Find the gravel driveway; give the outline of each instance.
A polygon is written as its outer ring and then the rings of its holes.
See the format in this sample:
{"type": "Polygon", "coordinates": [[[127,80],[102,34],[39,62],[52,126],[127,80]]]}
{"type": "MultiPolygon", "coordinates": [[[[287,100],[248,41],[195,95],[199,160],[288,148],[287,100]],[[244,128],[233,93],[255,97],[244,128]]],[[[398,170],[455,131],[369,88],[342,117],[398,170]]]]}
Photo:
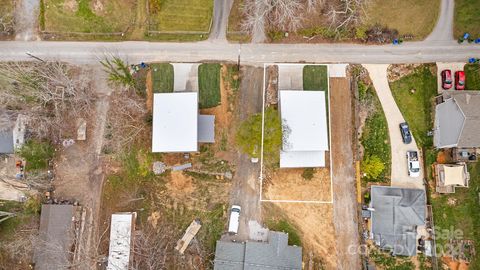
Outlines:
{"type": "Polygon", "coordinates": [[[368,71],[380,101],[387,120],[390,138],[392,157],[391,186],[418,188],[424,188],[423,183],[424,174],[422,169],[420,176],[416,178],[409,177],[408,174],[406,156],[406,152],[410,150],[419,151],[414,138],[412,137],[412,143],[408,144],[403,143],[399,128],[399,124],[405,121],[392,95],[387,79],[387,71],[388,65],[369,64],[364,66],[368,71]]]}

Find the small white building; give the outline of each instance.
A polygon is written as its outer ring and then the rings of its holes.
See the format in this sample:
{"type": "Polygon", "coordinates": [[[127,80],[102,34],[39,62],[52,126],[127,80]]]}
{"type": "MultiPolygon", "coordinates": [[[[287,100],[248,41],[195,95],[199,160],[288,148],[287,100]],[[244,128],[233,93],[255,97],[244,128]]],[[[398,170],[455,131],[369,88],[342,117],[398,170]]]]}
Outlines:
{"type": "Polygon", "coordinates": [[[161,152],[165,153],[174,152],[194,152],[198,151],[198,143],[203,142],[214,143],[214,125],[215,117],[212,115],[198,115],[198,92],[175,92],[173,93],[155,93],[153,99],[153,121],[152,144],[152,152],[161,152]]]}
{"type": "Polygon", "coordinates": [[[132,249],[132,244],[133,240],[132,233],[134,231],[136,216],[136,212],[130,212],[126,213],[120,213],[112,214],[111,220],[110,235],[109,251],[108,262],[107,270],[126,270],[130,269],[130,264],[132,249]]]}
{"type": "Polygon", "coordinates": [[[282,127],[283,143],[280,155],[280,168],[286,168],[321,167],[325,167],[325,152],[329,150],[329,141],[327,120],[326,99],[324,91],[301,91],[284,90],[279,91],[280,107],[280,111],[282,122],[282,127]]]}

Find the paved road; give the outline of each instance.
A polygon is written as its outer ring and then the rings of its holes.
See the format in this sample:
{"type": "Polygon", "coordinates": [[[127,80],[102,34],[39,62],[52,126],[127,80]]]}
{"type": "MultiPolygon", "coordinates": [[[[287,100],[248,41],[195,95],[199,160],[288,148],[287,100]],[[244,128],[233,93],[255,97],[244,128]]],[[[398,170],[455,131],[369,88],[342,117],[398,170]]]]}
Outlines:
{"type": "Polygon", "coordinates": [[[438,20],[431,34],[426,38],[425,42],[440,41],[448,41],[454,39],[453,34],[454,9],[454,0],[441,0],[441,8],[438,20]]]}
{"type": "Polygon", "coordinates": [[[405,121],[392,95],[387,79],[387,71],[388,65],[381,65],[363,65],[368,71],[385,114],[387,120],[390,138],[391,152],[392,155],[391,186],[418,188],[423,188],[423,169],[421,172],[420,176],[416,178],[409,177],[408,174],[406,158],[406,152],[410,150],[419,151],[414,138],[412,136],[412,142],[409,144],[403,144],[399,128],[399,124],[405,121]]]}
{"type": "MultiPolygon", "coordinates": [[[[339,63],[410,63],[433,62],[453,62],[464,61],[473,56],[480,57],[480,46],[473,44],[458,44],[454,41],[447,41],[443,42],[413,42],[400,45],[379,45],[333,44],[243,44],[241,48],[241,63],[261,65],[266,62],[296,62],[339,63]]],[[[0,43],[0,61],[11,60],[32,60],[25,52],[30,52],[41,58],[57,58],[65,61],[82,64],[89,63],[96,63],[104,51],[116,53],[127,58],[131,62],[156,61],[193,62],[206,60],[229,61],[236,62],[238,58],[239,44],[217,43],[208,41],[193,43],[157,43],[132,41],[128,42],[58,42],[42,41],[32,42],[6,41],[0,43]]]]}
{"type": "Polygon", "coordinates": [[[214,10],[212,27],[211,32],[209,38],[210,41],[226,41],[226,30],[227,32],[229,14],[233,4],[233,0],[214,0],[214,10]]]}

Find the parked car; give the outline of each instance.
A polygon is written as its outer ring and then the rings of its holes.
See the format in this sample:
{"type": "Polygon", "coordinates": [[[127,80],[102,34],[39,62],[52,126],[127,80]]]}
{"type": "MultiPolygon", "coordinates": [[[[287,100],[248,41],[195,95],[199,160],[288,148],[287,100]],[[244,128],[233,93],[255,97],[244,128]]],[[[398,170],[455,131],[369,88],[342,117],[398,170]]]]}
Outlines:
{"type": "Polygon", "coordinates": [[[408,124],[405,122],[404,122],[399,125],[402,137],[403,142],[406,144],[410,144],[412,141],[412,136],[410,132],[408,124]]]}
{"type": "Polygon", "coordinates": [[[458,90],[464,90],[465,88],[465,80],[466,80],[464,71],[458,71],[456,72],[455,73],[455,89],[458,90]]]}
{"type": "Polygon", "coordinates": [[[407,157],[408,175],[411,177],[419,177],[420,175],[420,163],[418,153],[417,151],[407,151],[407,157]]]}
{"type": "Polygon", "coordinates": [[[444,70],[441,72],[442,84],[442,88],[446,90],[450,89],[452,86],[452,75],[451,70],[447,69],[448,70],[444,70]]]}
{"type": "Polygon", "coordinates": [[[228,232],[231,234],[236,234],[238,233],[239,223],[240,211],[241,213],[241,207],[237,205],[232,205],[230,213],[230,217],[229,221],[228,232]]]}

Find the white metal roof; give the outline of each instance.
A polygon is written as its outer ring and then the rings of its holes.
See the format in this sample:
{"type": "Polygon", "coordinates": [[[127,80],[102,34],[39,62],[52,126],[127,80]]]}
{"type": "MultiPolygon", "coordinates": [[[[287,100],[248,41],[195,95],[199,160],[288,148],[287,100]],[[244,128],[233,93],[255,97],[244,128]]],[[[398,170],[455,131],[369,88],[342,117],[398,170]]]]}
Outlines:
{"type": "Polygon", "coordinates": [[[283,145],[282,150],[287,151],[329,151],[328,140],[327,117],[326,108],[325,91],[288,91],[280,91],[280,104],[282,123],[284,131],[283,145]]]}
{"type": "Polygon", "coordinates": [[[215,141],[215,115],[199,115],[198,118],[198,142],[203,143],[214,143],[215,141]]]}
{"type": "Polygon", "coordinates": [[[280,168],[296,168],[319,167],[325,167],[325,151],[290,151],[286,152],[281,150],[280,155],[280,168]]]}
{"type": "Polygon", "coordinates": [[[193,152],[197,151],[198,141],[198,92],[178,92],[174,93],[154,93],[153,113],[152,152],[193,152]]]}
{"type": "Polygon", "coordinates": [[[112,214],[111,223],[110,234],[109,253],[107,270],[128,270],[130,261],[131,245],[132,222],[136,214],[137,213],[119,213],[115,214],[112,214]]]}

